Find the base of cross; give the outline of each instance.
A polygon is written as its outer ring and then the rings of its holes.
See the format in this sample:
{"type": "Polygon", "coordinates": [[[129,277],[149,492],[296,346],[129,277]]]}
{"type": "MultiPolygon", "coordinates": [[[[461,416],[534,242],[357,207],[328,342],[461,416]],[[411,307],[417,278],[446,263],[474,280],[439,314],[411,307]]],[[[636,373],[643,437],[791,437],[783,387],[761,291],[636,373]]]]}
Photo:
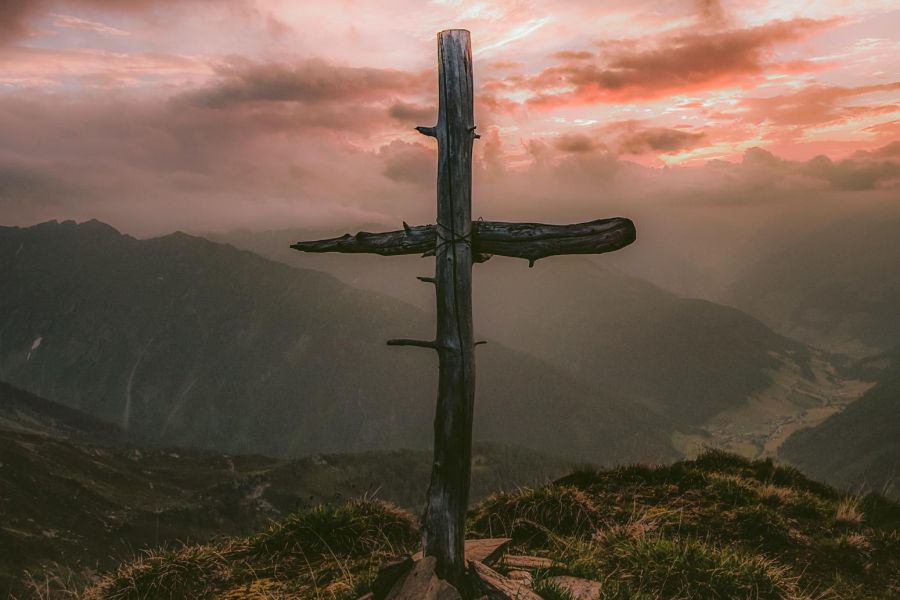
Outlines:
{"type": "Polygon", "coordinates": [[[438,577],[435,571],[436,560],[432,557],[423,557],[421,553],[389,564],[382,568],[372,585],[372,591],[358,600],[543,600],[532,588],[535,572],[541,572],[543,581],[555,588],[567,592],[573,599],[596,598],[600,592],[600,583],[564,575],[548,576],[557,566],[552,560],[541,557],[507,554],[510,538],[492,538],[466,541],[465,554],[468,567],[464,584],[467,589],[460,590],[438,577]]]}

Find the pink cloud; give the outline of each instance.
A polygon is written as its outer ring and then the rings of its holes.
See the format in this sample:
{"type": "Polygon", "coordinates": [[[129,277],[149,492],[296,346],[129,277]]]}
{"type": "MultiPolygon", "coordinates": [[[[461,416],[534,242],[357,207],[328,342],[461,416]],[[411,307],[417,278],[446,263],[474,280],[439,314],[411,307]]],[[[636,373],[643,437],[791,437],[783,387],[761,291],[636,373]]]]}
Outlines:
{"type": "Polygon", "coordinates": [[[343,3],[142,0],[22,0],[0,4],[0,204],[12,220],[98,216],[147,234],[179,227],[279,226],[286,222],[344,223],[349,219],[425,222],[432,218],[434,144],[410,128],[434,123],[436,85],[434,32],[448,24],[471,26],[476,50],[476,119],[482,138],[475,147],[476,202],[481,215],[505,219],[589,219],[621,208],[638,213],[652,203],[758,206],[832,193],[851,200],[896,192],[896,154],[889,142],[900,139],[891,47],[874,8],[826,0],[800,19],[788,4],[618,0],[603,3],[509,0],[481,4],[397,2],[357,3],[349,13],[343,3]],[[861,44],[877,45],[878,53],[847,50],[861,44]]]}
{"type": "Polygon", "coordinates": [[[799,127],[846,121],[867,114],[888,112],[900,109],[896,103],[884,102],[862,105],[847,105],[846,101],[866,95],[900,90],[900,82],[851,87],[813,85],[794,92],[763,98],[744,98],[740,104],[740,112],[735,114],[743,121],[757,123],[767,121],[777,125],[799,127]]]}
{"type": "MultiPolygon", "coordinates": [[[[567,105],[621,102],[650,99],[734,85],[748,85],[772,67],[771,52],[776,45],[799,41],[815,33],[834,26],[838,20],[795,19],[791,21],[776,21],[755,27],[712,32],[694,29],[683,30],[656,40],[650,46],[634,41],[607,46],[595,61],[587,53],[567,51],[554,53],[564,62],[521,80],[509,79],[503,82],[508,88],[530,90],[534,95],[526,101],[529,105],[546,109],[567,105]]],[[[792,69],[800,68],[804,63],[797,62],[790,64],[792,69]]]]}

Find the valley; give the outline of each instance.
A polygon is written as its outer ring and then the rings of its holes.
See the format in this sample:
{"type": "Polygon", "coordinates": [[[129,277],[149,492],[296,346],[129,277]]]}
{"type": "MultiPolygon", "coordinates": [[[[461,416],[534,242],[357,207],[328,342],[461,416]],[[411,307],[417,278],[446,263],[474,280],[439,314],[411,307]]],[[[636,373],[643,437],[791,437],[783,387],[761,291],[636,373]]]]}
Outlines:
{"type": "Polygon", "coordinates": [[[863,395],[844,410],[831,416],[816,426],[798,431],[788,438],[781,449],[781,456],[809,473],[845,488],[862,491],[872,490],[896,497],[900,495],[900,440],[897,433],[900,422],[900,413],[897,409],[900,401],[900,350],[896,349],[859,362],[856,366],[861,376],[876,382],[863,395]]]}
{"type": "Polygon", "coordinates": [[[673,446],[687,457],[695,457],[706,448],[719,448],[753,459],[778,457],[781,446],[795,432],[818,425],[830,417],[843,411],[873,386],[873,382],[839,374],[830,363],[815,359],[809,367],[813,373],[813,378],[797,377],[797,365],[786,364],[778,371],[772,373],[773,384],[760,393],[750,397],[744,405],[718,413],[699,427],[699,431],[689,433],[677,432],[673,434],[673,446]]]}

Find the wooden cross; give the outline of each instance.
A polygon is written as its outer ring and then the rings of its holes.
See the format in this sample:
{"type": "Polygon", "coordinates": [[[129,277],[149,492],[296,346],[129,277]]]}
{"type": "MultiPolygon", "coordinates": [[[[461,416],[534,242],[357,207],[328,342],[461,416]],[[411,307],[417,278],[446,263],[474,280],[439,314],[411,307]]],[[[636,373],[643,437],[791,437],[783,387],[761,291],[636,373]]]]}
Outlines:
{"type": "Polygon", "coordinates": [[[386,256],[412,254],[435,257],[435,276],[418,278],[436,286],[437,328],[435,340],[389,339],[387,345],[424,347],[436,350],[439,358],[438,402],[434,424],[434,459],[424,521],[423,543],[425,556],[436,556],[438,575],[461,589],[465,570],[464,529],[469,496],[475,373],[474,338],[472,312],[472,264],[498,255],[528,259],[530,267],[541,257],[566,254],[596,254],[617,250],[636,240],[634,223],[621,217],[568,225],[472,221],[471,200],[471,168],[473,141],[479,137],[474,131],[473,84],[470,33],[465,30],[448,30],[438,33],[439,79],[439,106],[436,126],[415,128],[438,141],[437,224],[411,227],[404,222],[402,230],[383,233],[362,232],[337,238],[293,244],[292,248],[306,252],[374,253],[386,256]]]}

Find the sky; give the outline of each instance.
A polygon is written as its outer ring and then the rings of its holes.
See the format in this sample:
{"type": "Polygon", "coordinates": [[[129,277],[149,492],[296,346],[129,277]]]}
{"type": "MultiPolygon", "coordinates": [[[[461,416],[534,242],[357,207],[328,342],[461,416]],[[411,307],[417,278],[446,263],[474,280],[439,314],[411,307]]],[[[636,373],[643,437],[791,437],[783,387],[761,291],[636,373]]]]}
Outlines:
{"type": "MultiPolygon", "coordinates": [[[[691,215],[717,210],[723,222],[768,223],[788,205],[809,216],[829,205],[900,201],[900,14],[893,1],[647,0],[506,0],[491,2],[452,0],[306,1],[272,0],[2,0],[0,8],[0,225],[27,225],[50,219],[100,219],[139,237],[184,230],[348,227],[363,223],[431,222],[434,214],[435,146],[413,128],[435,122],[437,31],[460,27],[472,31],[478,128],[474,169],[474,214],[488,219],[568,221],[620,215],[691,215]]],[[[664,226],[650,218],[648,230],[664,226]]]]}

